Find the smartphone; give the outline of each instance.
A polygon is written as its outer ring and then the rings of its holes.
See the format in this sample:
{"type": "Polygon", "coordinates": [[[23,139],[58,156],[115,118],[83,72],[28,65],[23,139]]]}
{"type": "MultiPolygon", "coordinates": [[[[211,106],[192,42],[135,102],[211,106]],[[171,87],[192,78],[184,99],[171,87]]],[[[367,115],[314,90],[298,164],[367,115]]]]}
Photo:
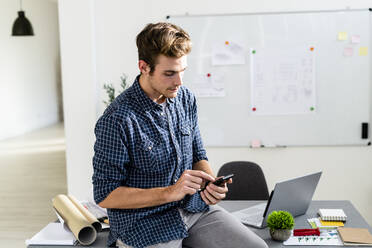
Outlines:
{"type": "MultiPolygon", "coordinates": [[[[234,177],[234,174],[230,174],[219,178],[215,181],[212,183],[218,186],[221,186],[229,180],[229,179],[234,177]]],[[[205,189],[210,182],[211,181],[208,181],[203,188],[198,191],[202,191],[205,190],[205,189]]]]}

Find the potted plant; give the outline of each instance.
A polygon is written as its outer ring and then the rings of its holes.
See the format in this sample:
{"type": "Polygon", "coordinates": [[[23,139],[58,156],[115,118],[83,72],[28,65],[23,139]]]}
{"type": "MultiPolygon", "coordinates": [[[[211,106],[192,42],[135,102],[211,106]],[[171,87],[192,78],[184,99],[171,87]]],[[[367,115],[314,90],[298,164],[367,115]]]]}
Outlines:
{"type": "Polygon", "coordinates": [[[267,220],[267,224],[270,229],[270,234],[272,238],[273,239],[279,241],[283,241],[287,240],[290,237],[291,233],[292,228],[293,230],[294,224],[294,219],[290,212],[284,211],[272,211],[269,215],[267,220]]]}
{"type": "MultiPolygon", "coordinates": [[[[106,106],[110,105],[114,100],[116,96],[115,89],[116,88],[112,85],[114,84],[104,84],[104,86],[103,87],[106,92],[108,96],[108,101],[102,101],[104,102],[106,106]]],[[[123,92],[123,91],[127,89],[127,78],[128,78],[126,74],[124,74],[120,77],[121,81],[121,85],[122,91],[119,91],[118,95],[119,94],[123,92]]]]}

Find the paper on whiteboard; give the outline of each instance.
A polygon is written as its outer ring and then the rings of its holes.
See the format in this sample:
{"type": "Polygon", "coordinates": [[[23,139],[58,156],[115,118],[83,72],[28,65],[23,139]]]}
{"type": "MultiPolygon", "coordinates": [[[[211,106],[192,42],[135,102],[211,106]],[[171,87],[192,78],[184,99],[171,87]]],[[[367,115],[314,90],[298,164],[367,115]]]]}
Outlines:
{"type": "Polygon", "coordinates": [[[343,53],[344,56],[347,57],[351,57],[353,54],[353,48],[351,47],[345,47],[343,53]]]}
{"type": "Polygon", "coordinates": [[[228,41],[224,41],[226,42],[221,42],[215,43],[212,47],[212,65],[216,66],[217,65],[237,65],[244,64],[246,63],[244,49],[242,45],[241,46],[238,42],[228,41]]]}
{"type": "Polygon", "coordinates": [[[225,88],[223,79],[223,75],[219,75],[216,73],[207,73],[203,74],[198,74],[194,76],[188,84],[188,85],[196,97],[225,97],[226,93],[225,92],[225,88]]]}
{"type": "Polygon", "coordinates": [[[315,75],[315,63],[314,54],[317,49],[297,48],[279,48],[275,49],[251,49],[251,113],[259,115],[303,114],[312,113],[316,112],[315,75]]]}

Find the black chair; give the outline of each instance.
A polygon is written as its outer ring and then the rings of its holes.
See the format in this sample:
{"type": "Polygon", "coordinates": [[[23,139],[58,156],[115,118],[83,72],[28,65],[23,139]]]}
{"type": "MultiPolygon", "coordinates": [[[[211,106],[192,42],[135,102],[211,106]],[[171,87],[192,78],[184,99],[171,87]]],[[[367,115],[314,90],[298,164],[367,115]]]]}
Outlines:
{"type": "Polygon", "coordinates": [[[234,174],[233,183],[228,185],[229,192],[227,194],[225,200],[268,200],[269,196],[267,184],[262,170],[259,165],[252,162],[244,161],[234,161],[226,163],[222,166],[218,172],[218,176],[224,176],[230,174],[234,174]]]}

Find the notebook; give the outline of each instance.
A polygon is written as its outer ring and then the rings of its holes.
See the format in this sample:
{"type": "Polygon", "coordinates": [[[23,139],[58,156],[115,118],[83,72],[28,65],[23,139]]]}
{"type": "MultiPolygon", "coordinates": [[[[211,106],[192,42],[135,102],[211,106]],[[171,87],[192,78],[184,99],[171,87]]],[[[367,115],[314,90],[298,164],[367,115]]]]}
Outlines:
{"type": "Polygon", "coordinates": [[[347,216],[346,215],[342,209],[319,209],[318,213],[323,221],[346,221],[347,216]]]}
{"type": "Polygon", "coordinates": [[[369,229],[363,228],[355,228],[339,227],[338,230],[340,236],[345,246],[372,246],[372,236],[368,230],[369,229]]]}
{"type": "Polygon", "coordinates": [[[344,226],[344,222],[340,221],[325,221],[321,219],[319,220],[322,226],[327,227],[340,227],[344,226]]]}

